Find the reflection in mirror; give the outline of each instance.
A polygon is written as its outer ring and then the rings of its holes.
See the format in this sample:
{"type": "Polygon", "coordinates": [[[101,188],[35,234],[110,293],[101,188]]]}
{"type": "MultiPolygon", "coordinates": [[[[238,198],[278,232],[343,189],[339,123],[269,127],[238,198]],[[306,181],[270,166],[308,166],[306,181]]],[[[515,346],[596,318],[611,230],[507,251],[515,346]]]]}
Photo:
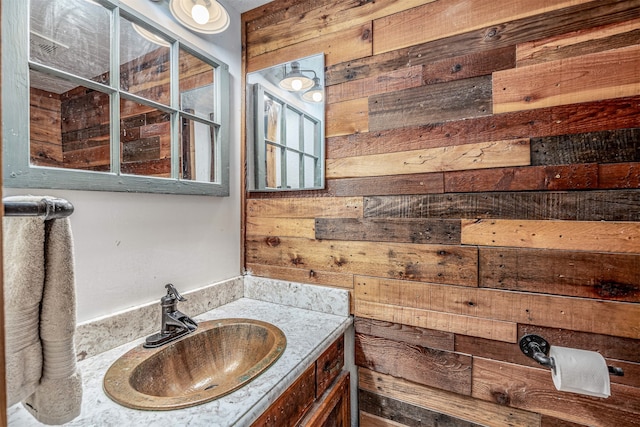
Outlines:
{"type": "Polygon", "coordinates": [[[324,54],[319,54],[247,74],[247,118],[246,122],[247,146],[247,188],[251,191],[275,191],[320,189],[324,187],[324,54]]]}

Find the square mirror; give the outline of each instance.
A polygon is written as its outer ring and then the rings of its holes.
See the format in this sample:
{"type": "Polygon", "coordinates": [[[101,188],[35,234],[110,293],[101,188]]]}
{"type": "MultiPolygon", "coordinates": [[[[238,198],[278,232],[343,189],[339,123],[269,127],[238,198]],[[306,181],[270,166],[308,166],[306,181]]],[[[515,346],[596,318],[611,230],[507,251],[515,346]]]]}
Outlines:
{"type": "Polygon", "coordinates": [[[247,139],[247,191],[286,191],[324,189],[324,159],[325,155],[324,124],[325,101],[324,88],[324,54],[318,54],[247,74],[247,83],[246,131],[247,139]]]}

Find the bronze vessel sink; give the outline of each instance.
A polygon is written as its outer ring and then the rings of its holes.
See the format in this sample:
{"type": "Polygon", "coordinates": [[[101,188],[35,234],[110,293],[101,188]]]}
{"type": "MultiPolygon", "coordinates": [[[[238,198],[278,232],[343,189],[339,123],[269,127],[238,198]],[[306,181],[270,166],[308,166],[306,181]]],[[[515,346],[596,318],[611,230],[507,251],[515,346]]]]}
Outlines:
{"type": "Polygon", "coordinates": [[[107,395],[121,405],[135,409],[158,410],[172,410],[198,405],[221,397],[245,385],[274,363],[285,352],[286,338],[282,331],[270,323],[249,319],[225,319],[200,322],[196,331],[178,340],[159,348],[149,349],[138,346],[125,354],[113,363],[105,375],[103,385],[107,395]]]}

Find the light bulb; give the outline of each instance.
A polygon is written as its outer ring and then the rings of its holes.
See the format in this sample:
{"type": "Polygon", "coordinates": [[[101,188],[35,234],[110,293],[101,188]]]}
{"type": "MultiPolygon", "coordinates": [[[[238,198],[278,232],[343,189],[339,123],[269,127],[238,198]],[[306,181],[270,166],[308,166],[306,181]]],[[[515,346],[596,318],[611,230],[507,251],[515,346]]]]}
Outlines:
{"type": "Polygon", "coordinates": [[[209,20],[210,16],[208,9],[204,6],[199,4],[195,4],[191,10],[191,14],[194,21],[199,24],[202,25],[206,24],[209,20]]]}
{"type": "Polygon", "coordinates": [[[294,91],[300,91],[303,85],[301,80],[299,79],[295,79],[291,82],[291,86],[294,91]]]}
{"type": "Polygon", "coordinates": [[[312,98],[314,102],[318,102],[322,101],[323,97],[321,92],[319,91],[312,93],[312,98]]]}

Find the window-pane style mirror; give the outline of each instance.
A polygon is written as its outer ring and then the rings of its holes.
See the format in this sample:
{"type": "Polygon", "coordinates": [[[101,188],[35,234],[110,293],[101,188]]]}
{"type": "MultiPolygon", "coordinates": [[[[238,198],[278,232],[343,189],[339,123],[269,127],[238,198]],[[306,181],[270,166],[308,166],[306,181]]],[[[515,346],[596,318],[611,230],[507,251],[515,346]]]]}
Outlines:
{"type": "Polygon", "coordinates": [[[247,187],[249,191],[275,191],[324,189],[324,54],[318,54],[247,74],[247,118],[246,122],[247,146],[247,187]]]}

